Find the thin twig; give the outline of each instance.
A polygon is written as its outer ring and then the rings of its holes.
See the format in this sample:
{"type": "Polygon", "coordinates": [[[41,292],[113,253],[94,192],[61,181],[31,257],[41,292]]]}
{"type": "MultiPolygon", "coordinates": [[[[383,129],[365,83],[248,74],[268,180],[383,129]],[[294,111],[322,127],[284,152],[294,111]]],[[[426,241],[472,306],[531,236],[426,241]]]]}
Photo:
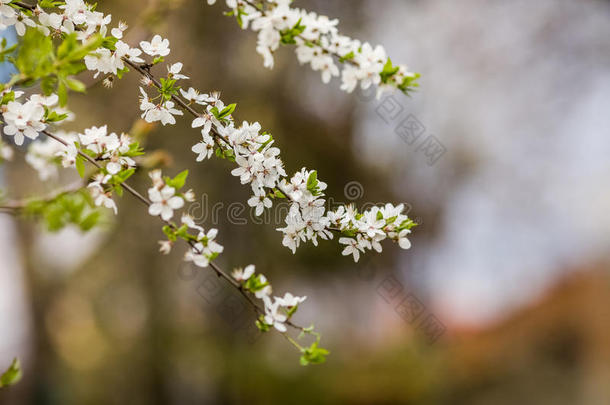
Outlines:
{"type": "Polygon", "coordinates": [[[25,198],[20,200],[16,200],[10,201],[1,206],[0,205],[0,210],[9,211],[18,211],[24,209],[30,201],[34,201],[49,202],[57,198],[62,195],[74,193],[79,191],[85,187],[82,180],[79,181],[54,191],[44,197],[38,198],[25,198]]]}

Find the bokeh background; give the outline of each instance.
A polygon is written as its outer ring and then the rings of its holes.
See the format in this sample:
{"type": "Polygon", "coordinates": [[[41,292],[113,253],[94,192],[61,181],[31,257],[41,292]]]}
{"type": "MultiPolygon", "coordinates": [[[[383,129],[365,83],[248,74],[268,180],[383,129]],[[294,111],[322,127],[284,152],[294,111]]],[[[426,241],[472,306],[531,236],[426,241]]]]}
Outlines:
{"type": "MultiPolygon", "coordinates": [[[[72,229],[49,235],[42,226],[0,214],[0,368],[4,369],[16,354],[22,359],[25,376],[20,385],[0,392],[1,404],[610,404],[610,187],[610,2],[599,0],[482,1],[404,0],[298,0],[295,4],[340,19],[343,33],[384,45],[394,61],[422,73],[421,89],[410,98],[397,93],[377,100],[368,93],[343,94],[337,82],[324,86],[317,74],[297,64],[292,49],[280,49],[274,71],[265,70],[255,50],[255,34],[241,31],[231,18],[221,16],[222,6],[207,7],[202,0],[99,1],[97,7],[132,26],[126,40],[135,43],[157,32],[171,39],[171,61],[182,61],[195,89],[221,90],[224,101],[238,103],[237,119],[262,122],[281,148],[288,172],[316,167],[332,201],[363,205],[388,201],[405,203],[420,226],[413,231],[413,246],[408,252],[386,243],[383,255],[369,253],[357,264],[340,255],[340,247],[334,242],[299,249],[295,255],[281,245],[281,215],[271,215],[260,224],[232,203],[247,201],[249,191],[230,175],[230,163],[217,159],[197,164],[189,148],[198,136],[183,119],[174,127],[145,128],[139,120],[137,78],[131,74],[108,90],[88,77],[88,96],[72,96],[70,106],[79,118],[69,126],[75,130],[108,123],[110,130],[146,132],[146,145],[171,174],[186,167],[192,171],[188,183],[200,196],[190,211],[207,227],[218,227],[225,250],[218,262],[227,268],[253,263],[274,282],[276,294],[289,291],[310,297],[296,316],[300,323],[315,323],[332,355],[324,366],[299,367],[297,352],[276,334],[257,336],[251,329],[252,314],[208,272],[195,273],[181,262],[180,248],[167,257],[156,253],[163,232],[136,200],[125,197],[119,201],[119,215],[98,231],[86,235],[72,229]]],[[[40,182],[18,153],[14,162],[0,168],[0,184],[14,199],[58,187],[56,182],[40,182]]],[[[141,191],[149,184],[141,172],[133,181],[141,191]]],[[[58,181],[67,182],[74,178],[63,174],[58,181]]]]}

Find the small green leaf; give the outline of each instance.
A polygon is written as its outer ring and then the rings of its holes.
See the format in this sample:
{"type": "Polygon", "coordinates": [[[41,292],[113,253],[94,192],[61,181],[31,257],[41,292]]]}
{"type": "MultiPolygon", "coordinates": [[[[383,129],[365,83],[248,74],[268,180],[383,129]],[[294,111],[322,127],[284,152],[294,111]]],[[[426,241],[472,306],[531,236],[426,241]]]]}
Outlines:
{"type": "Polygon", "coordinates": [[[387,83],[391,77],[395,75],[399,70],[400,69],[398,66],[394,67],[392,63],[390,58],[389,58],[384,66],[383,70],[380,74],[382,83],[387,83]]]}
{"type": "Polygon", "coordinates": [[[188,174],[188,170],[184,170],[172,179],[167,179],[166,181],[167,185],[176,189],[177,190],[181,189],[184,185],[186,181],[188,174]]]}
{"type": "Polygon", "coordinates": [[[316,186],[317,184],[317,171],[312,171],[309,176],[307,182],[307,187],[308,189],[316,186]]]}
{"type": "Polygon", "coordinates": [[[81,230],[85,232],[90,230],[97,225],[101,217],[101,213],[98,211],[93,211],[82,220],[79,225],[81,230]]]}
{"type": "Polygon", "coordinates": [[[264,316],[262,315],[261,314],[258,320],[256,320],[256,325],[258,329],[262,332],[268,332],[270,329],[270,325],[267,324],[264,320],[264,316]]]}
{"type": "Polygon", "coordinates": [[[176,233],[173,229],[173,228],[167,225],[165,225],[162,229],[165,234],[167,237],[171,242],[175,242],[177,239],[176,233]]]}
{"type": "Polygon", "coordinates": [[[0,387],[7,387],[16,384],[22,377],[22,373],[20,365],[19,359],[15,358],[12,363],[10,367],[0,377],[0,387]]]}
{"type": "Polygon", "coordinates": [[[236,107],[236,105],[235,103],[227,106],[219,113],[219,118],[223,118],[228,116],[234,112],[236,107]]]}
{"type": "Polygon", "coordinates": [[[60,81],[57,89],[57,93],[59,98],[59,105],[64,107],[67,103],[68,94],[67,93],[67,89],[65,83],[65,81],[60,81]]]}
{"type": "Polygon", "coordinates": [[[280,190],[276,188],[274,191],[274,195],[275,197],[285,199],[286,197],[280,190]]]}
{"type": "Polygon", "coordinates": [[[122,79],[123,75],[129,72],[130,71],[128,67],[125,66],[123,69],[117,70],[117,77],[120,79],[122,79]]]}
{"type": "Polygon", "coordinates": [[[345,61],[352,60],[355,56],[355,54],[352,50],[351,52],[341,57],[340,57],[339,61],[342,63],[347,62],[345,61]]]}
{"type": "Polygon", "coordinates": [[[312,343],[312,345],[308,348],[302,348],[302,355],[300,359],[300,364],[304,366],[311,364],[323,364],[326,360],[326,356],[331,353],[328,350],[318,347],[318,341],[312,343]]]}
{"type": "Polygon", "coordinates": [[[43,78],[41,82],[41,87],[43,91],[43,93],[47,96],[54,92],[57,85],[57,77],[53,75],[51,75],[43,78]]]}
{"type": "Polygon", "coordinates": [[[6,93],[5,93],[0,101],[0,105],[4,105],[9,103],[10,101],[14,101],[15,99],[15,95],[14,91],[10,91],[6,93]]]}
{"type": "Polygon", "coordinates": [[[307,182],[307,190],[311,192],[313,196],[318,196],[321,194],[318,186],[319,184],[317,177],[317,171],[312,171],[309,176],[307,182]]]}
{"type": "Polygon", "coordinates": [[[77,171],[81,178],[84,178],[85,174],[85,168],[84,159],[81,155],[77,155],[75,161],[75,163],[77,171]]]}
{"type": "Polygon", "coordinates": [[[66,78],[66,83],[68,87],[74,91],[81,92],[85,92],[86,88],[85,84],[80,81],[76,79],[70,78],[66,78]]]}

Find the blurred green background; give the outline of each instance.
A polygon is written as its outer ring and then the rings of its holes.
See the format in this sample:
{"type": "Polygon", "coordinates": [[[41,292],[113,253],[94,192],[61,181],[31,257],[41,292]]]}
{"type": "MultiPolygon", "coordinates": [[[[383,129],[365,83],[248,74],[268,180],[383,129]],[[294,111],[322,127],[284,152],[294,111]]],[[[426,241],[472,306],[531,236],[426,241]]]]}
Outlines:
{"type": "MultiPolygon", "coordinates": [[[[0,369],[16,355],[21,356],[25,375],[20,385],[0,392],[1,404],[610,404],[609,174],[610,2],[598,0],[544,1],[298,0],[295,5],[340,19],[340,30],[349,35],[385,45],[393,60],[422,73],[421,90],[410,98],[397,93],[376,101],[367,93],[343,94],[337,81],[324,86],[316,73],[298,65],[292,48],[279,49],[274,70],[266,70],[255,51],[256,35],[240,29],[232,18],[222,16],[223,5],[207,6],[203,0],[103,1],[97,7],[130,25],[126,41],[136,43],[158,33],[171,40],[170,62],[181,61],[193,87],[206,91],[221,90],[224,102],[237,102],[237,120],[259,121],[275,138],[290,174],[304,167],[317,169],[332,201],[362,205],[388,201],[407,204],[418,223],[408,252],[386,243],[383,254],[368,253],[358,264],[342,256],[336,241],[300,248],[295,255],[281,245],[282,214],[269,215],[261,225],[237,205],[249,199],[249,190],[230,174],[231,164],[218,158],[198,164],[189,150],[199,136],[184,119],[172,127],[146,127],[139,120],[138,77],[130,73],[110,90],[83,74],[90,87],[86,96],[74,95],[69,105],[79,118],[68,126],[75,130],[108,123],[110,131],[146,131],[146,149],[155,152],[169,174],[190,169],[188,184],[199,196],[189,210],[206,228],[217,227],[225,251],[217,261],[226,269],[254,263],[273,282],[276,295],[288,291],[309,297],[296,318],[301,324],[315,323],[332,355],[324,366],[299,367],[298,353],[277,334],[258,335],[252,330],[253,315],[234,293],[204,271],[197,273],[181,262],[181,248],[164,257],[157,252],[162,230],[135,199],[121,198],[118,218],[110,218],[102,230],[84,236],[74,229],[50,236],[37,224],[0,216],[0,361],[0,369]],[[410,116],[425,128],[420,140],[433,135],[445,151],[436,161],[401,137],[400,124],[410,116]]],[[[0,172],[11,197],[31,195],[73,178],[65,174],[55,182],[41,183],[20,157],[0,172]]],[[[148,187],[148,177],[138,172],[133,183],[141,191],[148,187]]]]}

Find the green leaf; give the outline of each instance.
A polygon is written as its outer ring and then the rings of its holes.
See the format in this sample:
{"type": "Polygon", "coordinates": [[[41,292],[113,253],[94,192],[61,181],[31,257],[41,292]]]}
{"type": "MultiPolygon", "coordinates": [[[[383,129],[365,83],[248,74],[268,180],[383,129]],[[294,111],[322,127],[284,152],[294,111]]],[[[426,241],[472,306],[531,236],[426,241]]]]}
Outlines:
{"type": "Polygon", "coordinates": [[[380,74],[382,83],[387,83],[391,77],[395,75],[399,70],[400,69],[398,66],[394,67],[392,63],[390,58],[388,58],[383,70],[380,74]]]}
{"type": "Polygon", "coordinates": [[[130,143],[128,152],[124,153],[123,156],[133,157],[143,155],[144,153],[138,142],[135,142],[131,144],[130,143]]]}
{"type": "Polygon", "coordinates": [[[116,43],[118,40],[117,38],[113,37],[108,37],[104,38],[101,46],[112,51],[115,51],[116,49],[116,43]]]}
{"type": "Polygon", "coordinates": [[[123,171],[119,173],[120,177],[123,182],[130,178],[135,172],[137,170],[134,168],[128,168],[130,169],[123,170],[123,171]]]}
{"type": "Polygon", "coordinates": [[[320,195],[320,191],[318,186],[319,184],[317,177],[317,171],[312,171],[309,176],[307,182],[307,188],[312,194],[312,195],[316,196],[320,195]]]}
{"type": "Polygon", "coordinates": [[[123,69],[119,70],[117,70],[117,77],[120,79],[122,79],[123,75],[129,72],[130,71],[128,67],[126,65],[123,69]]]}
{"type": "Polygon", "coordinates": [[[79,45],[76,38],[76,33],[71,33],[73,34],[66,35],[62,43],[57,50],[57,58],[61,59],[65,58],[71,54],[79,45]]]}
{"type": "Polygon", "coordinates": [[[40,216],[44,219],[47,229],[52,232],[58,231],[69,224],[76,224],[84,233],[98,224],[101,214],[98,208],[94,206],[91,196],[87,190],[82,189],[74,193],[64,193],[49,201],[41,200],[36,200],[28,202],[24,211],[25,214],[31,216],[40,216]]]}
{"type": "Polygon", "coordinates": [[[340,57],[339,61],[342,63],[347,62],[345,61],[352,60],[355,56],[355,54],[352,50],[351,52],[341,57],[340,57]]]}
{"type": "Polygon", "coordinates": [[[177,190],[181,189],[184,185],[186,181],[188,174],[188,170],[184,170],[172,179],[167,179],[166,181],[167,185],[176,189],[177,190]]]}
{"type": "Polygon", "coordinates": [[[67,97],[68,99],[66,84],[65,86],[65,81],[60,81],[57,89],[57,93],[59,98],[59,105],[63,107],[67,104],[67,97]]]}
{"type": "Polygon", "coordinates": [[[15,65],[22,74],[33,79],[38,79],[52,73],[55,59],[53,43],[51,36],[46,36],[36,29],[27,29],[21,43],[17,57],[15,61],[15,65]]]}
{"type": "Polygon", "coordinates": [[[45,122],[56,122],[61,121],[68,117],[68,114],[64,113],[65,114],[59,114],[55,111],[51,110],[46,106],[44,106],[45,112],[45,122]]]}
{"type": "Polygon", "coordinates": [[[6,93],[5,93],[0,101],[0,105],[4,105],[10,102],[15,100],[15,95],[14,91],[10,91],[6,93]]]}
{"type": "Polygon", "coordinates": [[[81,155],[77,155],[75,161],[75,163],[77,171],[81,178],[84,178],[85,174],[85,168],[84,159],[81,155]]]}
{"type": "Polygon", "coordinates": [[[281,38],[281,44],[295,44],[296,42],[295,38],[299,35],[305,30],[306,26],[301,25],[301,19],[299,19],[295,25],[291,28],[280,32],[281,38]]]}
{"type": "Polygon", "coordinates": [[[276,188],[274,191],[274,195],[275,197],[285,199],[286,197],[280,190],[276,188]]]}
{"type": "Polygon", "coordinates": [[[222,118],[226,117],[230,115],[235,111],[236,105],[235,103],[227,106],[219,113],[218,118],[222,118]]]}
{"type": "Polygon", "coordinates": [[[52,0],[39,0],[38,3],[39,6],[44,9],[45,8],[54,8],[58,6],[59,5],[65,4],[65,2],[52,0]]]}
{"type": "Polygon", "coordinates": [[[261,290],[270,284],[267,281],[263,282],[261,278],[262,274],[258,274],[249,278],[244,284],[244,288],[252,292],[256,292],[261,290]]]}
{"type": "Polygon", "coordinates": [[[41,83],[41,87],[43,91],[43,93],[47,96],[54,92],[57,85],[58,80],[56,76],[47,76],[42,79],[41,83]]]}
{"type": "Polygon", "coordinates": [[[10,367],[0,376],[0,387],[7,387],[16,384],[22,377],[22,373],[20,365],[19,359],[15,358],[12,363],[10,367]]]}
{"type": "Polygon", "coordinates": [[[398,87],[401,91],[407,95],[409,95],[409,91],[414,91],[419,85],[416,81],[422,76],[418,73],[416,73],[412,76],[406,77],[404,78],[402,83],[398,85],[398,87]]]}
{"type": "Polygon", "coordinates": [[[300,359],[300,364],[304,366],[311,364],[323,364],[326,360],[326,356],[330,354],[328,350],[318,347],[318,341],[312,343],[312,345],[308,348],[302,348],[302,355],[300,359]]]}
{"type": "Polygon", "coordinates": [[[173,229],[173,228],[167,225],[165,225],[162,229],[165,234],[167,237],[171,242],[175,242],[177,239],[176,233],[173,229]]]}
{"type": "Polygon", "coordinates": [[[66,84],[68,87],[74,91],[79,92],[85,92],[86,88],[85,84],[80,81],[76,79],[70,78],[66,78],[66,84]]]}
{"type": "Polygon", "coordinates": [[[256,325],[261,332],[268,332],[270,329],[271,325],[267,324],[264,319],[264,315],[260,315],[259,319],[256,320],[256,325]]]}
{"type": "Polygon", "coordinates": [[[317,184],[317,171],[313,170],[310,174],[307,181],[307,188],[309,189],[316,186],[317,184]]]}
{"type": "Polygon", "coordinates": [[[94,211],[89,214],[81,221],[79,225],[81,230],[85,232],[90,230],[96,226],[101,218],[101,213],[98,211],[94,211]]]}

